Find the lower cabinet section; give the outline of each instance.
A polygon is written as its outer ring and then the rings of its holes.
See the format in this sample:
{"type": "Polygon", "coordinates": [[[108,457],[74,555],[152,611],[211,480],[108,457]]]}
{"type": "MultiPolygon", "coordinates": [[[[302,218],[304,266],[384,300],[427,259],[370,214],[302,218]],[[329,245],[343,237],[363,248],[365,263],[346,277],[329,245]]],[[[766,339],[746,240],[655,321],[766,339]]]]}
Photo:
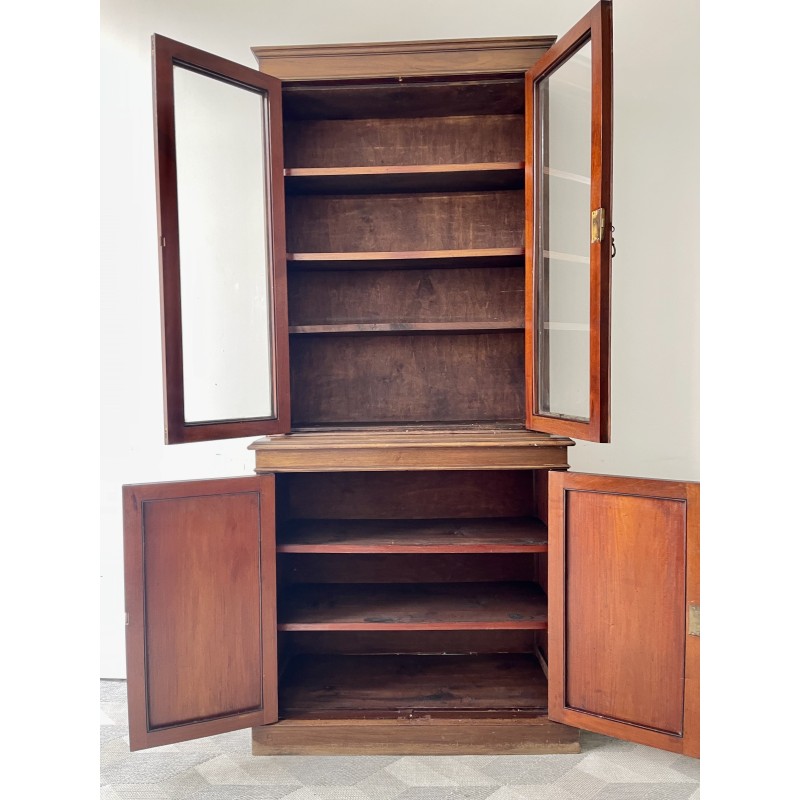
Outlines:
{"type": "Polygon", "coordinates": [[[393,470],[304,473],[125,487],[126,593],[131,746],[134,750],[252,726],[254,754],[379,754],[579,753],[578,727],[694,756],[698,754],[698,487],[693,484],[581,475],[533,468],[393,470]]]}

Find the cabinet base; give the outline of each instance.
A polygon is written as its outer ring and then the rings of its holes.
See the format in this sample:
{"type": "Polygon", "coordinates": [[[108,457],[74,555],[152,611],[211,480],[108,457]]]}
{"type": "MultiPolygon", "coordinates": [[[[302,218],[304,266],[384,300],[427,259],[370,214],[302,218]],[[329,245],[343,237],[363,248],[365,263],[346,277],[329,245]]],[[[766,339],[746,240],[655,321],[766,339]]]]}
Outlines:
{"type": "Polygon", "coordinates": [[[523,719],[474,719],[430,718],[367,720],[282,720],[278,723],[253,728],[252,755],[416,755],[539,754],[572,754],[580,752],[579,730],[539,717],[523,719]]]}

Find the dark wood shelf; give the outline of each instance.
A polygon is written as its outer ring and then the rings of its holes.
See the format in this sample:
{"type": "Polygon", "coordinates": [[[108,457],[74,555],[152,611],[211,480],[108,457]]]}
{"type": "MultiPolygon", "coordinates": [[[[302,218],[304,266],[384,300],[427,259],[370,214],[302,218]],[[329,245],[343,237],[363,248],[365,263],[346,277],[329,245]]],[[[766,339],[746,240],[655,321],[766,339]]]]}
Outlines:
{"type": "Polygon", "coordinates": [[[447,250],[403,251],[302,252],[288,253],[287,260],[290,268],[319,269],[386,269],[393,268],[456,267],[523,266],[524,248],[519,248],[494,248],[447,250]]]}
{"type": "Polygon", "coordinates": [[[279,708],[281,717],[302,718],[306,716],[320,718],[357,712],[366,717],[395,712],[484,712],[545,711],[547,707],[547,681],[535,656],[526,654],[476,655],[315,655],[297,655],[289,664],[280,687],[279,708]]]}
{"type": "Polygon", "coordinates": [[[543,630],[547,628],[547,610],[546,597],[538,585],[525,582],[499,582],[495,583],[375,584],[306,584],[292,587],[279,602],[279,631],[338,630],[543,630]]]}
{"type": "Polygon", "coordinates": [[[498,163],[448,164],[397,166],[294,168],[284,170],[286,194],[370,194],[385,193],[478,191],[512,189],[521,189],[524,184],[524,162],[504,162],[498,163]]]}
{"type": "Polygon", "coordinates": [[[547,531],[542,522],[533,518],[481,518],[477,519],[433,519],[411,520],[362,519],[346,520],[298,520],[289,524],[281,536],[277,548],[278,553],[333,553],[346,554],[369,553],[534,553],[547,551],[547,531]]]}
{"type": "Polygon", "coordinates": [[[434,333],[438,332],[449,333],[457,332],[472,333],[484,333],[496,331],[524,330],[524,321],[499,321],[463,322],[459,321],[443,322],[406,322],[327,324],[315,325],[289,325],[289,334],[348,334],[371,333],[434,333]]]}

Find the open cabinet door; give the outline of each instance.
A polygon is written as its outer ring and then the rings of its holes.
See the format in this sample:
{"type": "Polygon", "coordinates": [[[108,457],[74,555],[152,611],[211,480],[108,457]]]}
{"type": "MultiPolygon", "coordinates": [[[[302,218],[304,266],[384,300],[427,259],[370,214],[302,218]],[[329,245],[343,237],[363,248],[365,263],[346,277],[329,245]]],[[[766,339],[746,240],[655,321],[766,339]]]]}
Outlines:
{"type": "Polygon", "coordinates": [[[130,744],[132,751],[277,721],[277,651],[274,475],[264,475],[231,479],[123,486],[127,666],[130,744]]]}
{"type": "Polygon", "coordinates": [[[278,79],[155,34],[153,41],[154,105],[161,289],[166,442],[175,443],[286,432],[290,428],[285,223],[283,172],[281,84],[278,79]]]}
{"type": "Polygon", "coordinates": [[[699,757],[699,484],[557,472],[551,472],[549,486],[548,624],[549,676],[549,719],[584,729],[692,756],[699,757]]]}
{"type": "Polygon", "coordinates": [[[606,443],[610,436],[610,338],[611,188],[612,166],[612,47],[611,2],[603,0],[547,51],[526,76],[526,422],[529,429],[606,443]]]}

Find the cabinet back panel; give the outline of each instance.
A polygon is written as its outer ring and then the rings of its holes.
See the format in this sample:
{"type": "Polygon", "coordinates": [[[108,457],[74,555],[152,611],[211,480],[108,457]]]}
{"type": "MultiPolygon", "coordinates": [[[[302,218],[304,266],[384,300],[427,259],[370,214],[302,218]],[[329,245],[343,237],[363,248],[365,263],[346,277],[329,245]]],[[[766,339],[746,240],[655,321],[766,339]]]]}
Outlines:
{"type": "Polygon", "coordinates": [[[522,327],[524,323],[524,270],[518,267],[487,267],[487,268],[349,271],[290,271],[288,285],[289,325],[295,325],[390,322],[468,322],[505,321],[522,327]]]}
{"type": "Polygon", "coordinates": [[[524,195],[521,189],[474,193],[316,196],[300,195],[286,196],[287,248],[289,253],[371,252],[479,249],[486,248],[518,248],[523,246],[524,195]]]}
{"type": "Polygon", "coordinates": [[[536,577],[537,559],[535,554],[298,554],[281,554],[279,558],[279,579],[283,584],[302,583],[336,583],[340,584],[363,583],[425,583],[531,581],[536,577]]]}
{"type": "Polygon", "coordinates": [[[322,424],[431,422],[522,420],[524,411],[524,339],[520,331],[484,334],[330,335],[301,335],[292,337],[290,346],[292,413],[294,426],[322,424]]]}
{"type": "Polygon", "coordinates": [[[282,95],[284,119],[332,119],[436,117],[449,116],[522,114],[524,110],[524,78],[507,79],[423,82],[410,81],[404,83],[381,81],[340,85],[312,85],[285,87],[282,95]]]}
{"type": "Polygon", "coordinates": [[[524,118],[520,115],[483,115],[456,117],[436,117],[388,120],[376,119],[350,120],[288,121],[285,125],[285,166],[313,168],[324,167],[383,166],[512,162],[524,160],[524,118]]]}
{"type": "Polygon", "coordinates": [[[534,515],[534,483],[531,471],[517,470],[460,471],[315,473],[280,474],[275,477],[279,519],[407,519],[497,517],[518,517],[534,515]]]}

